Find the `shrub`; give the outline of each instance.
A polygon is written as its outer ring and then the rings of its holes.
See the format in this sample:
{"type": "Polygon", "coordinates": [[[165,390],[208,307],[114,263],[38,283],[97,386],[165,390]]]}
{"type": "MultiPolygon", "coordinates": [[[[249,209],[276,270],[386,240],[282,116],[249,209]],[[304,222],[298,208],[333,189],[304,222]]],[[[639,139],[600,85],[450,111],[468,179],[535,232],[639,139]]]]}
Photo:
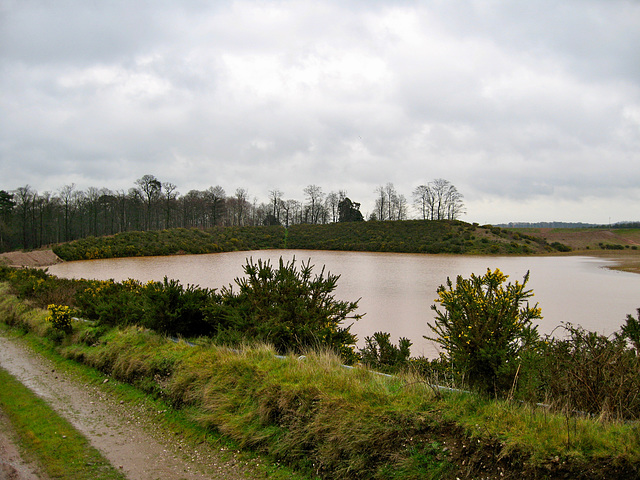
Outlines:
{"type": "Polygon", "coordinates": [[[607,244],[600,242],[599,244],[600,248],[608,250],[623,250],[624,248],[624,246],[619,244],[607,244]]]}
{"type": "Polygon", "coordinates": [[[370,367],[389,373],[393,373],[397,372],[408,365],[410,357],[410,347],[413,343],[408,339],[403,337],[399,339],[398,346],[393,345],[390,340],[390,334],[385,332],[375,332],[372,337],[365,337],[365,347],[358,352],[362,362],[370,367]]]}
{"type": "Polygon", "coordinates": [[[142,323],[144,305],[143,286],[138,280],[129,279],[122,282],[116,282],[112,280],[104,281],[88,281],[85,289],[78,292],[76,296],[76,301],[83,317],[97,321],[102,324],[112,326],[118,325],[122,326],[142,323]]]}
{"type": "Polygon", "coordinates": [[[621,335],[626,338],[631,342],[635,349],[637,354],[640,354],[640,307],[637,310],[637,319],[630,314],[627,316],[625,324],[621,327],[621,335]]]}
{"type": "Polygon", "coordinates": [[[0,266],[0,281],[8,281],[20,299],[28,299],[32,305],[42,308],[46,308],[49,304],[62,304],[73,305],[74,297],[80,283],[78,280],[60,279],[47,273],[46,269],[32,268],[16,268],[0,266]]]}
{"type": "Polygon", "coordinates": [[[54,330],[66,333],[70,333],[72,329],[72,318],[75,313],[69,306],[63,305],[49,304],[48,308],[50,315],[45,319],[52,324],[54,330]]]}
{"type": "Polygon", "coordinates": [[[142,290],[143,302],[142,324],[161,333],[172,335],[194,336],[211,335],[214,331],[213,326],[204,320],[204,307],[214,291],[189,285],[185,288],[176,280],[165,277],[163,282],[148,282],[142,290]]]}
{"type": "Polygon", "coordinates": [[[538,401],[551,401],[554,406],[569,412],[580,412],[610,418],[619,418],[636,419],[640,418],[640,359],[633,350],[628,348],[626,340],[622,335],[615,334],[610,338],[566,323],[567,338],[548,338],[541,343],[540,354],[531,367],[539,378],[538,401]]]}
{"type": "Polygon", "coordinates": [[[302,353],[310,347],[326,346],[340,353],[347,361],[355,359],[354,345],[356,338],[349,330],[351,325],[341,326],[348,319],[358,320],[362,315],[352,313],[357,309],[357,302],[336,301],[333,294],[339,275],[324,274],[324,267],[319,274],[313,276],[313,266],[303,261],[298,271],[294,260],[286,263],[280,258],[278,268],[274,268],[269,261],[255,264],[251,258],[244,267],[246,277],[234,279],[240,291],[233,292],[233,286],[225,287],[220,291],[220,299],[209,304],[207,320],[218,327],[218,340],[236,343],[240,340],[263,341],[272,344],[280,354],[290,351],[302,353]]]}
{"type": "Polygon", "coordinates": [[[550,244],[551,247],[560,252],[569,252],[572,250],[570,246],[563,244],[559,242],[554,242],[550,244]]]}
{"type": "Polygon", "coordinates": [[[503,286],[507,276],[497,269],[492,272],[488,269],[485,276],[472,275],[468,280],[458,276],[455,287],[449,277],[446,286],[442,285],[437,289],[438,297],[436,301],[444,308],[440,311],[435,304],[431,307],[436,313],[435,324],[428,324],[436,338],[424,337],[438,343],[443,347],[445,359],[451,363],[453,368],[467,378],[470,386],[484,392],[494,394],[507,391],[511,387],[518,368],[517,363],[522,352],[535,344],[538,338],[537,329],[531,322],[542,317],[537,305],[530,307],[527,300],[534,294],[525,288],[530,274],[525,275],[523,283],[507,284],[503,286]]]}

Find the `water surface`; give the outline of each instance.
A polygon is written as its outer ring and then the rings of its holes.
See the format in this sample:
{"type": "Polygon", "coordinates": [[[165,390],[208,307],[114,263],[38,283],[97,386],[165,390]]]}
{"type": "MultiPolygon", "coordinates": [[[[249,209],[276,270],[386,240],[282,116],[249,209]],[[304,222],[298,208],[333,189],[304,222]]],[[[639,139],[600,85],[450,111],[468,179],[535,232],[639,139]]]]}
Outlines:
{"type": "Polygon", "coordinates": [[[408,254],[328,251],[263,250],[259,251],[154,257],[145,257],[67,262],[48,267],[51,274],[67,278],[114,279],[119,281],[132,278],[142,281],[161,280],[166,276],[187,284],[210,288],[219,288],[233,283],[235,278],[243,275],[243,266],[248,258],[270,260],[277,265],[279,258],[306,262],[309,258],[317,273],[324,265],[331,273],[340,275],[336,292],[338,298],[350,301],[360,299],[358,312],[366,315],[351,330],[358,335],[360,347],[365,336],[381,331],[390,332],[395,343],[401,335],[413,340],[412,355],[436,356],[436,346],[422,337],[430,333],[426,323],[433,321],[434,313],[430,308],[437,296],[436,289],[450,277],[454,280],[457,275],[483,274],[488,269],[500,268],[514,283],[530,271],[529,287],[536,293],[532,300],[539,303],[544,317],[539,323],[541,333],[550,333],[562,322],[569,322],[608,335],[619,329],[628,314],[634,314],[640,305],[640,275],[607,269],[609,261],[597,258],[580,256],[546,257],[518,257],[408,254]]]}

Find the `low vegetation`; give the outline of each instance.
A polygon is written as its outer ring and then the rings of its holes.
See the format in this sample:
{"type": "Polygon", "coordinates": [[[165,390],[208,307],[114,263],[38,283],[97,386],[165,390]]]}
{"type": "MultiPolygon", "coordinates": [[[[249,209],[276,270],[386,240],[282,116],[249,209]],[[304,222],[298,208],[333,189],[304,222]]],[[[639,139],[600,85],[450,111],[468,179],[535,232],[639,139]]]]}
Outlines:
{"type": "Polygon", "coordinates": [[[276,268],[248,263],[245,268],[246,278],[237,280],[238,293],[230,287],[222,294],[153,281],[149,287],[130,282],[104,284],[104,295],[115,303],[138,302],[138,318],[105,320],[85,313],[90,302],[77,301],[84,295],[92,298],[102,284],[83,281],[60,281],[40,271],[0,269],[0,279],[6,282],[0,293],[0,316],[6,324],[41,335],[64,355],[134,385],[185,412],[202,427],[224,433],[244,447],[260,451],[305,472],[325,478],[632,478],[638,475],[640,463],[639,359],[637,354],[638,320],[630,315],[620,333],[610,339],[574,328],[567,339],[536,339],[531,324],[536,317],[536,307],[528,308],[526,282],[503,285],[506,277],[496,271],[470,281],[463,279],[439,290],[441,326],[434,329],[440,341],[459,327],[470,331],[470,338],[461,338],[439,360],[410,359],[408,339],[401,339],[397,348],[385,332],[375,333],[361,352],[355,352],[347,331],[338,332],[339,319],[349,315],[350,305],[332,303],[334,280],[295,269],[295,265],[281,264],[276,268]],[[277,348],[256,343],[256,338],[278,344],[273,338],[253,332],[244,338],[240,332],[259,319],[281,322],[282,332],[290,331],[286,305],[293,311],[311,310],[307,323],[310,331],[278,336],[283,343],[277,348]],[[189,337],[188,341],[166,338],[167,326],[189,317],[212,327],[214,335],[189,337]],[[60,303],[63,298],[87,321],[73,321],[71,331],[55,327],[41,308],[60,303]],[[503,332],[505,340],[478,357],[465,347],[487,326],[503,332]],[[146,289],[151,289],[165,317],[156,326],[145,324],[146,289]],[[218,328],[213,312],[238,322],[239,332],[217,338],[218,328]],[[344,368],[344,358],[350,356],[397,375],[385,376],[360,367],[344,368]],[[492,366],[480,383],[469,382],[469,374],[483,364],[492,366]],[[305,301],[324,308],[325,326],[305,301]],[[444,377],[455,390],[438,387],[444,377]],[[460,316],[458,306],[466,307],[471,316],[460,316]],[[309,332],[314,341],[299,341],[309,332]],[[200,296],[205,306],[196,314],[200,296]],[[128,298],[128,289],[142,289],[128,298]],[[22,301],[11,300],[14,291],[22,301]]]}
{"type": "Polygon", "coordinates": [[[640,229],[636,225],[629,228],[621,228],[614,226],[610,228],[602,227],[580,228],[510,228],[506,230],[530,237],[534,237],[547,242],[551,245],[564,245],[572,251],[587,251],[591,254],[601,251],[614,250],[617,254],[621,251],[637,252],[640,241],[640,229]]]}
{"type": "Polygon", "coordinates": [[[434,324],[429,326],[436,337],[430,338],[442,346],[444,359],[450,368],[466,376],[466,382],[473,388],[492,395],[503,394],[513,386],[520,366],[517,361],[538,343],[538,333],[534,320],[542,318],[537,304],[531,308],[527,300],[534,294],[526,288],[530,273],[525,274],[523,282],[505,283],[507,278],[499,269],[481,276],[472,275],[468,280],[458,275],[454,288],[452,280],[447,278],[447,285],[437,289],[438,301],[443,310],[433,305],[436,316],[434,324]]]}
{"type": "Polygon", "coordinates": [[[178,228],[165,230],[124,232],[104,237],[89,237],[54,246],[53,250],[59,257],[67,261],[106,258],[173,255],[178,254],[197,254],[244,250],[284,248],[286,229],[278,226],[265,226],[263,227],[217,227],[204,230],[195,228],[190,229],[178,228]]]}
{"type": "Polygon", "coordinates": [[[514,231],[491,226],[483,226],[450,220],[435,221],[412,220],[408,221],[380,221],[336,223],[323,225],[297,224],[286,229],[282,226],[222,227],[207,229],[187,229],[181,228],[157,231],[120,233],[109,237],[90,237],[54,246],[53,251],[65,261],[89,259],[160,255],[212,253],[230,251],[268,249],[304,249],[416,253],[489,254],[528,254],[567,250],[566,246],[556,241],[553,247],[543,239],[514,231]]]}

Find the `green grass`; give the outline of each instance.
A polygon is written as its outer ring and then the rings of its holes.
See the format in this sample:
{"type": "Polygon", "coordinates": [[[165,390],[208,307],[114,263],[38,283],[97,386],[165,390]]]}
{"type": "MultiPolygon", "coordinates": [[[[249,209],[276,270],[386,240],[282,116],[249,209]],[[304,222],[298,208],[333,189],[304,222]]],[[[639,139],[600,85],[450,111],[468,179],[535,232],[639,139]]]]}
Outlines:
{"type": "Polygon", "coordinates": [[[52,478],[75,480],[89,479],[126,479],[124,475],[115,469],[70,423],[56,414],[47,404],[19,382],[4,369],[0,368],[0,407],[9,419],[14,430],[17,434],[19,444],[29,457],[35,457],[46,473],[52,478]]]}
{"type": "Polygon", "coordinates": [[[132,328],[111,333],[101,347],[71,346],[64,349],[66,355],[107,370],[124,380],[133,381],[180,407],[206,431],[221,432],[241,447],[259,451],[310,474],[317,474],[325,478],[349,478],[356,471],[359,478],[388,478],[392,470],[398,478],[447,478],[469,468],[479,475],[488,461],[494,468],[517,469],[535,477],[540,470],[559,467],[552,462],[557,457],[565,469],[575,472],[594,462],[604,471],[620,468],[627,474],[640,460],[639,446],[640,432],[637,423],[605,423],[590,419],[572,419],[515,403],[487,400],[474,395],[456,394],[439,395],[422,382],[410,377],[388,377],[373,374],[363,369],[345,369],[334,354],[310,352],[303,361],[295,357],[277,358],[269,347],[248,348],[235,352],[203,343],[197,348],[162,340],[151,333],[132,328]],[[140,377],[154,376],[154,357],[176,358],[161,389],[140,383],[140,377]]]}
{"type": "MultiPolygon", "coordinates": [[[[98,388],[115,401],[135,406],[159,428],[166,432],[171,432],[174,437],[172,441],[179,439],[188,448],[197,450],[203,442],[219,451],[221,461],[232,461],[248,465],[258,478],[268,478],[276,480],[309,480],[316,477],[303,474],[279,463],[278,460],[249,449],[242,450],[239,443],[217,431],[205,427],[194,420],[198,414],[197,409],[191,408],[176,409],[163,396],[158,394],[155,381],[141,376],[137,387],[110,377],[111,381],[104,383],[105,372],[62,356],[58,344],[49,339],[50,326],[43,322],[46,312],[30,308],[6,292],[6,285],[0,284],[0,333],[16,338],[27,344],[35,351],[51,360],[58,370],[72,374],[82,382],[98,388]],[[19,321],[10,328],[6,325],[7,313],[19,317],[19,321]]],[[[166,363],[166,358],[161,356],[167,351],[154,349],[155,339],[150,339],[149,352],[153,352],[146,359],[147,369],[156,369],[147,365],[162,365],[166,363]]],[[[39,439],[47,450],[56,449],[57,438],[51,439],[43,437],[39,439]]],[[[103,476],[81,476],[73,473],[68,476],[52,476],[52,478],[103,478],[108,479],[113,477],[103,476]]],[[[128,365],[120,359],[120,376],[127,370],[135,372],[135,366],[128,365]]],[[[3,380],[0,376],[0,397],[5,390],[3,380]]],[[[132,345],[144,346],[138,338],[132,345]]],[[[167,344],[165,339],[157,337],[161,344],[167,344]]],[[[118,355],[111,354],[109,358],[117,360],[118,355]]],[[[56,415],[51,409],[49,416],[56,415]]],[[[0,399],[0,408],[4,408],[0,399]]],[[[112,478],[125,478],[118,476],[112,478]]]]}
{"type": "MultiPolygon", "coordinates": [[[[86,323],[74,323],[74,331],[54,347],[49,340],[33,336],[31,341],[98,370],[137,388],[109,381],[108,388],[117,388],[150,402],[157,402],[156,410],[168,410],[159,421],[189,437],[214,442],[228,441],[236,447],[295,468],[304,475],[326,478],[478,478],[489,472],[528,478],[635,478],[640,464],[640,426],[637,421],[627,423],[566,416],[516,402],[496,401],[469,394],[445,394],[436,392],[423,381],[411,376],[386,377],[358,368],[343,368],[338,357],[326,352],[309,352],[304,360],[293,356],[277,358],[270,346],[251,346],[236,352],[197,338],[195,348],[183,342],[174,343],[153,332],[135,327],[110,331],[89,343],[82,342],[84,330],[92,327],[86,323]]],[[[37,332],[47,312],[23,314],[25,329],[37,332]]],[[[0,297],[0,319],[10,301],[0,297]]]]}

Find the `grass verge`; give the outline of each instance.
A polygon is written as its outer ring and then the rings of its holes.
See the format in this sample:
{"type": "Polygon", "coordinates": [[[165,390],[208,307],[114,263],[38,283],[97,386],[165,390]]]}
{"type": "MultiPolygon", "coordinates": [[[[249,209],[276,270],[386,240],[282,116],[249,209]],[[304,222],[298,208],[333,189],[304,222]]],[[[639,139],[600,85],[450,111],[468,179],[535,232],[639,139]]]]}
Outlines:
{"type": "Polygon", "coordinates": [[[124,475],[113,467],[69,422],[59,416],[43,401],[2,368],[0,368],[0,407],[10,421],[13,429],[17,434],[20,447],[31,457],[36,458],[39,465],[51,478],[75,480],[112,479],[126,479],[124,475]]]}
{"type": "MultiPolygon", "coordinates": [[[[258,452],[311,476],[326,478],[393,478],[397,479],[438,478],[637,478],[640,464],[640,425],[636,422],[627,423],[563,416],[513,402],[497,401],[460,393],[445,394],[412,377],[386,377],[361,369],[344,369],[338,357],[324,352],[311,352],[302,360],[292,356],[277,358],[268,346],[254,346],[235,351],[216,346],[204,339],[195,340],[196,346],[169,339],[137,327],[110,330],[97,337],[89,322],[76,322],[73,333],[57,340],[56,352],[129,384],[171,406],[171,415],[204,439],[222,434],[240,448],[258,452]]],[[[9,302],[0,296],[0,317],[11,318],[14,325],[48,336],[42,321],[47,313],[4,308],[9,302]]],[[[49,341],[33,338],[43,345],[49,341]]]]}
{"type": "MultiPolygon", "coordinates": [[[[56,336],[51,340],[52,332],[50,325],[43,321],[46,311],[31,308],[8,293],[5,285],[0,284],[0,332],[6,336],[17,338],[38,353],[52,361],[58,370],[65,372],[78,379],[80,383],[88,384],[101,390],[115,402],[121,402],[137,410],[136,418],[148,420],[147,428],[166,434],[171,442],[181,442],[185,449],[199,450],[204,443],[217,450],[221,461],[241,464],[250,468],[257,478],[269,478],[275,480],[310,480],[314,477],[295,471],[273,458],[248,449],[241,449],[239,443],[217,431],[203,427],[193,420],[193,409],[186,408],[180,409],[173,408],[165,399],[128,383],[119,381],[112,375],[109,382],[104,383],[106,372],[100,371],[84,363],[67,358],[61,354],[61,349],[56,336]]],[[[112,478],[102,477],[62,476],[58,478],[112,478]]],[[[4,384],[0,378],[0,391],[4,391],[4,384]]],[[[55,449],[55,443],[46,448],[55,449]]],[[[49,439],[41,439],[43,443],[49,439]]]]}

